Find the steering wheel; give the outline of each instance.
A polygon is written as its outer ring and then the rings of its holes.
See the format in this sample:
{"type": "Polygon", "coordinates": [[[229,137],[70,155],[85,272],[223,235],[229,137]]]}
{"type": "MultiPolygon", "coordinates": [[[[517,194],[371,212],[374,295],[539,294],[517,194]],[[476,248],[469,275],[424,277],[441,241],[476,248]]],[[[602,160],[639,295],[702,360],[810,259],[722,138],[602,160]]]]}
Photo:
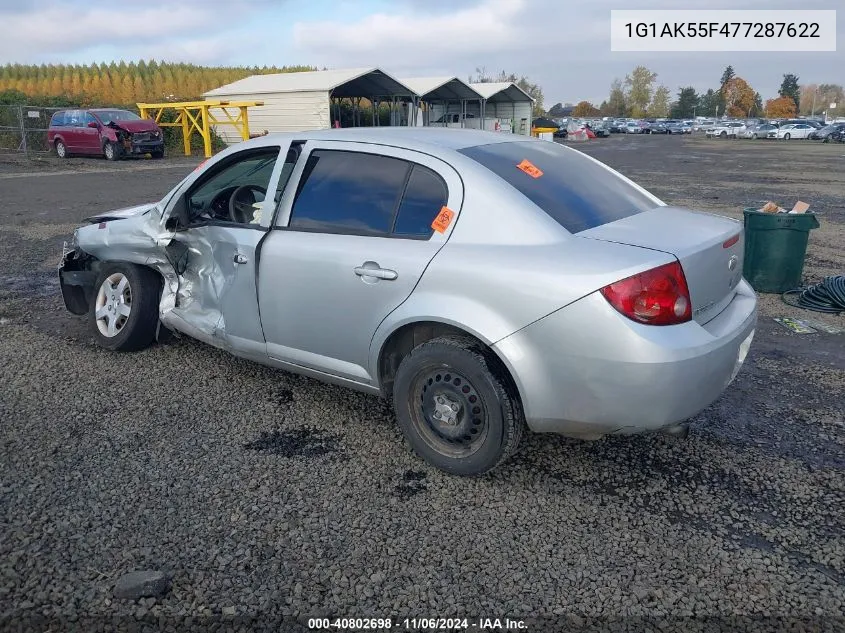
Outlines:
{"type": "Polygon", "coordinates": [[[258,185],[252,184],[247,184],[238,187],[233,191],[229,199],[229,217],[234,223],[244,224],[251,223],[255,209],[252,205],[256,202],[254,192],[259,192],[266,197],[266,189],[258,185]],[[249,202],[244,197],[247,192],[251,193],[249,202]]]}

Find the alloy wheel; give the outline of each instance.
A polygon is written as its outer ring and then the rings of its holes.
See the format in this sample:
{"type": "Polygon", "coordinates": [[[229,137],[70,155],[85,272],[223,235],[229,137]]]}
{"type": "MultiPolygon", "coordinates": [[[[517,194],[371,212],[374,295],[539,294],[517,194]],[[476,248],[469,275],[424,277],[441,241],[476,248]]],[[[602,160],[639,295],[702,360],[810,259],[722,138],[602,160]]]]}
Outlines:
{"type": "Polygon", "coordinates": [[[122,331],[128,320],[131,313],[132,299],[132,293],[128,278],[122,273],[116,272],[105,279],[99,289],[95,303],[95,314],[97,328],[103,336],[111,338],[116,336],[122,331]]]}

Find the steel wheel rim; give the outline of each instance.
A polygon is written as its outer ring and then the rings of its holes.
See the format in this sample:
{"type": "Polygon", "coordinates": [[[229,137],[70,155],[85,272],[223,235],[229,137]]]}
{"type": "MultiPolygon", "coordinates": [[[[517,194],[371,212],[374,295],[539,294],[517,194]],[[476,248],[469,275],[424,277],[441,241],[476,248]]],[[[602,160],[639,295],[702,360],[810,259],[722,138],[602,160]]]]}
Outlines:
{"type": "Polygon", "coordinates": [[[488,409],[474,385],[462,374],[444,365],[422,369],[412,382],[411,418],[415,429],[429,447],[441,454],[453,458],[465,458],[477,452],[485,442],[489,432],[488,409]]]}
{"type": "Polygon", "coordinates": [[[117,272],[107,277],[99,288],[95,303],[95,317],[98,330],[105,337],[112,338],[120,334],[127,322],[131,313],[132,297],[131,287],[128,278],[122,273],[117,272]]]}

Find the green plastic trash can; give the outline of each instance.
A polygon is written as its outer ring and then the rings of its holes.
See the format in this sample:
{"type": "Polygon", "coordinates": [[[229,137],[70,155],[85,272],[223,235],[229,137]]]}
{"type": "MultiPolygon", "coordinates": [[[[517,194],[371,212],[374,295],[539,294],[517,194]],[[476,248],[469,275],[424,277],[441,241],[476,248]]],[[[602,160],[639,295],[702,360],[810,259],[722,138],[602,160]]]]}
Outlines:
{"type": "Polygon", "coordinates": [[[808,239],[810,230],[819,228],[820,224],[814,213],[793,214],[783,213],[764,213],[752,208],[745,208],[744,213],[745,241],[743,275],[756,291],[762,293],[781,293],[800,287],[808,239]]]}

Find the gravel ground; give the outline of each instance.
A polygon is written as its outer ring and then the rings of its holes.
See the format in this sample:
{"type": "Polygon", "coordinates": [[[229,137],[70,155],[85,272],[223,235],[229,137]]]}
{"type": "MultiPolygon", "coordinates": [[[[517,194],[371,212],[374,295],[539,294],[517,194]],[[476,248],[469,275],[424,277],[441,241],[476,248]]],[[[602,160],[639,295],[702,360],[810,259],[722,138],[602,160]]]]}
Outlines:
{"type": "MultiPolygon", "coordinates": [[[[171,630],[246,628],[245,616],[282,632],[299,626],[293,618],[323,615],[366,617],[540,617],[527,630],[586,630],[612,616],[623,629],[697,630],[709,615],[716,630],[843,630],[845,605],[845,335],[793,335],[770,318],[802,313],[771,296],[762,297],[759,329],[744,369],[722,398],[695,419],[686,440],[659,435],[581,442],[550,436],[528,436],[518,457],[484,479],[468,480],[445,476],[409,454],[389,410],[377,399],[239,360],[199,343],[178,339],[129,356],[96,348],[83,320],[64,312],[54,275],[61,244],[81,217],[158,197],[200,160],[108,164],[97,159],[67,165],[49,159],[35,163],[4,157],[0,164],[0,480],[0,630],[116,630],[137,622],[171,630]],[[114,586],[128,571],[159,570],[168,582],[164,595],[132,601],[115,597],[114,586]]],[[[788,206],[800,197],[820,213],[823,226],[811,235],[806,281],[845,271],[845,146],[661,137],[614,137],[579,146],[672,202],[731,215],[770,197],[788,206]]],[[[845,317],[821,317],[831,324],[845,325],[845,317]]]]}

